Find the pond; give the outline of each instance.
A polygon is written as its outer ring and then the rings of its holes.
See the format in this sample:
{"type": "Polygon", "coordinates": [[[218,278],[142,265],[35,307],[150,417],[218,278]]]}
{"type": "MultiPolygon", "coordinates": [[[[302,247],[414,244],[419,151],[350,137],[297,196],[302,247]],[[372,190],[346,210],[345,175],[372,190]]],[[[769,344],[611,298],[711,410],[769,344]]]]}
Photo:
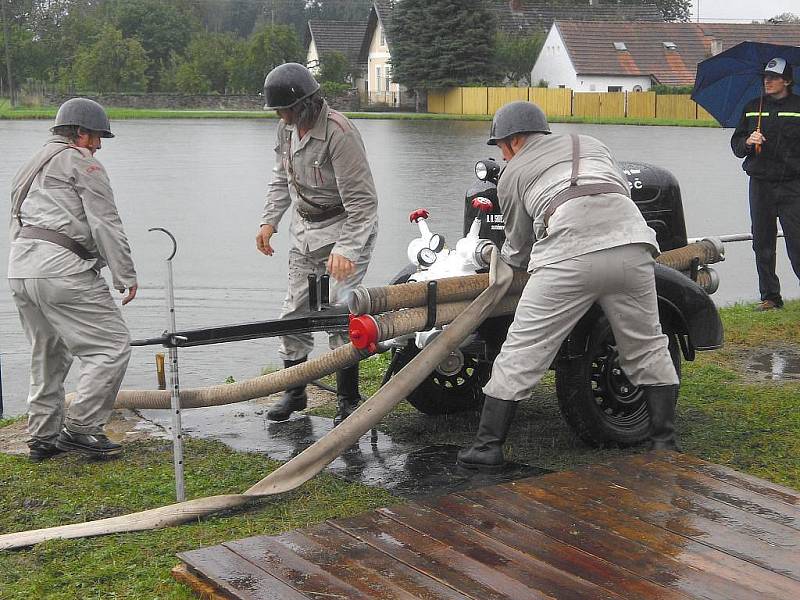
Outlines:
{"type": "MultiPolygon", "coordinates": [[[[178,239],[178,253],[173,262],[178,329],[274,318],[278,315],[287,282],[285,226],[275,239],[276,254],[269,259],[256,251],[254,240],[272,167],[275,120],[144,120],[114,122],[117,138],[106,141],[98,156],[109,172],[139,274],[140,289],[136,300],[123,309],[134,338],[154,337],[165,329],[164,287],[165,261],[171,246],[165,235],[147,232],[150,227],[167,227],[178,239]]],[[[474,161],[500,153],[485,144],[488,122],[358,120],[380,197],[380,238],[365,284],[382,285],[404,266],[406,243],[417,234],[407,215],[420,206],[431,211],[430,226],[453,243],[460,237],[464,191],[474,180],[474,161]]],[[[749,232],[746,177],[729,148],[730,129],[554,124],[555,132],[580,131],[602,139],[620,160],[649,162],[672,171],[681,185],[689,237],[749,232]]],[[[258,375],[265,365],[279,366],[276,340],[259,340],[181,350],[181,385],[187,387],[218,384],[230,377],[239,380],[258,375]]],[[[24,412],[28,371],[28,347],[5,283],[0,294],[0,356],[6,416],[24,412]]],[[[10,181],[15,171],[47,138],[48,121],[0,121],[0,186],[7,215],[10,181]]],[[[757,280],[749,243],[726,244],[727,261],[715,267],[722,283],[714,298],[719,305],[757,300],[757,280]]],[[[142,388],[155,386],[154,354],[159,348],[135,348],[124,386],[142,388]]],[[[798,285],[779,242],[778,272],[787,298],[798,297],[798,285]]],[[[9,231],[0,227],[0,276],[5,281],[9,231]]],[[[68,379],[68,389],[74,388],[75,372],[68,379]]],[[[320,335],[317,348],[327,347],[320,335]]]]}

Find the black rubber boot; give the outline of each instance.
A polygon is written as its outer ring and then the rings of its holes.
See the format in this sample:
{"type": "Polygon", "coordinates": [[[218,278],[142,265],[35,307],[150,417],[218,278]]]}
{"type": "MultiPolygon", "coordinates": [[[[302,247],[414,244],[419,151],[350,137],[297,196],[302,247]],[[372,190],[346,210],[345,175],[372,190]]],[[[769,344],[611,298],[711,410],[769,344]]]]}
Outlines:
{"type": "MultiPolygon", "coordinates": [[[[284,421],[288,419],[293,412],[305,409],[307,406],[307,400],[306,385],[286,389],[280,400],[275,403],[267,412],[268,419],[275,421],[284,421]]],[[[292,367],[306,362],[307,357],[297,360],[284,360],[284,368],[292,367]]]]}
{"type": "Polygon", "coordinates": [[[677,400],[679,386],[672,385],[670,386],[646,386],[642,388],[647,404],[650,421],[650,450],[667,450],[681,452],[676,440],[675,429],[675,408],[677,400]]]}
{"type": "Polygon", "coordinates": [[[458,465],[471,470],[490,472],[500,470],[504,466],[503,445],[505,441],[516,411],[518,403],[499,399],[486,395],[480,422],[475,440],[470,448],[459,451],[457,459],[458,465]]]}
{"type": "Polygon", "coordinates": [[[336,372],[337,406],[337,412],[333,420],[334,427],[338,425],[353,413],[358,406],[361,399],[359,391],[359,369],[358,364],[336,372]]]}

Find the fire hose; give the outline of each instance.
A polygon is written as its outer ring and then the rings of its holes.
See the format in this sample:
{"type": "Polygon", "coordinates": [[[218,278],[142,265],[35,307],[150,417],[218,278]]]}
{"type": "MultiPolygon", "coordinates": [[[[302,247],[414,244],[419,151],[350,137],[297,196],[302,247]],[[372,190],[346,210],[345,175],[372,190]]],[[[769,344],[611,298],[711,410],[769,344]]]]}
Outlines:
{"type": "MultiPolygon", "coordinates": [[[[461,311],[444,331],[341,424],[296,457],[283,465],[241,494],[219,495],[182,502],[133,514],[77,524],[0,535],[0,550],[24,547],[53,539],[66,539],[154,529],[185,523],[222,511],[241,507],[257,498],[282,493],[296,488],[312,478],[376,424],[427,377],[429,373],[471,334],[477,326],[491,314],[501,300],[505,297],[512,280],[512,270],[500,260],[497,252],[493,252],[488,287],[461,311]]],[[[340,352],[348,358],[358,351],[354,348],[340,352]]],[[[261,388],[253,383],[252,391],[258,395],[261,388]]]]}

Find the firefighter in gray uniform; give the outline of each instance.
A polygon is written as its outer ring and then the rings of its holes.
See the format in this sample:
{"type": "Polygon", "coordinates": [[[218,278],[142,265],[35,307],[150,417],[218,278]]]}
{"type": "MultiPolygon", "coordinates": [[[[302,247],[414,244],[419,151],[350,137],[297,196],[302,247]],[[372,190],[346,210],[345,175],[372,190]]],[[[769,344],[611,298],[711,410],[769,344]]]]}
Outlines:
{"type": "Polygon", "coordinates": [[[515,268],[525,268],[532,274],[522,293],[513,321],[484,391],[486,398],[474,445],[458,453],[458,464],[473,470],[494,470],[503,466],[503,446],[519,401],[526,400],[551,364],[563,340],[594,303],[599,303],[613,330],[620,353],[620,364],[631,382],[642,387],[647,403],[651,426],[650,436],[652,449],[677,449],[674,431],[674,413],[679,381],[659,322],[653,258],[659,251],[654,233],[630,197],[627,180],[604,144],[586,135],[552,135],[546,117],[534,103],[513,102],[496,111],[488,143],[499,147],[507,164],[498,184],[498,198],[504,215],[506,239],[501,253],[503,260],[515,268]]]}
{"type": "Polygon", "coordinates": [[[90,99],[76,98],[63,103],[57,114],[51,138],[15,176],[12,185],[11,245],[8,270],[9,284],[23,327],[32,347],[28,421],[30,458],[39,461],[68,450],[104,457],[120,453],[122,447],[108,439],[104,431],[130,358],[130,334],[99,270],[108,264],[115,288],[125,294],[122,305],[134,299],[137,289],[137,279],[129,247],[104,167],[93,157],[103,138],[113,137],[107,115],[101,106],[90,99]],[[74,357],[81,363],[76,397],[66,411],[64,383],[74,357]]]}
{"type": "MultiPolygon", "coordinates": [[[[329,273],[332,278],[331,303],[344,302],[349,292],[362,282],[377,238],[377,195],[362,139],[357,129],[346,117],[329,107],[319,92],[320,86],[306,67],[296,63],[286,63],[275,68],[266,77],[264,89],[266,108],[276,109],[281,119],[278,125],[275,163],[256,242],[257,250],[272,257],[271,237],[278,231],[278,225],[287,210],[292,207],[289,228],[289,286],[280,318],[289,318],[308,310],[308,276],[329,273]]],[[[338,424],[355,410],[360,400],[358,385],[358,364],[336,373],[338,410],[333,423],[338,424]]],[[[304,362],[313,348],[312,333],[282,336],[279,352],[287,368],[304,362]]],[[[306,386],[290,388],[268,412],[270,420],[280,421],[288,419],[292,412],[307,408],[306,386]]],[[[349,342],[345,335],[330,335],[330,347],[335,348],[349,342]]]]}

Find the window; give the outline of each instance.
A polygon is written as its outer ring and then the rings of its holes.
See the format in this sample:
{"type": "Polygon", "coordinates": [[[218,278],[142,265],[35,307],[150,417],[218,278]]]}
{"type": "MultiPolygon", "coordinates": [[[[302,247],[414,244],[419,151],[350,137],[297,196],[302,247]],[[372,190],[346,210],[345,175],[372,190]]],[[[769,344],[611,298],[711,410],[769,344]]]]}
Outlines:
{"type": "Polygon", "coordinates": [[[613,44],[615,49],[619,51],[626,51],[627,49],[627,45],[623,42],[614,42],[613,44]]]}
{"type": "Polygon", "coordinates": [[[390,67],[388,66],[387,65],[385,72],[385,91],[388,92],[390,91],[391,77],[390,67]]]}
{"type": "Polygon", "coordinates": [[[608,86],[607,91],[610,92],[622,92],[622,86],[608,86]]]}
{"type": "Polygon", "coordinates": [[[663,44],[663,46],[666,50],[675,51],[677,50],[677,45],[673,42],[669,41],[665,41],[661,43],[663,44]]]}
{"type": "Polygon", "coordinates": [[[380,30],[380,45],[382,46],[386,46],[386,41],[384,28],[381,25],[380,30]]]}
{"type": "Polygon", "coordinates": [[[382,71],[380,66],[377,66],[376,69],[376,88],[375,86],[376,91],[380,91],[381,89],[381,79],[382,79],[381,75],[382,71]]]}

